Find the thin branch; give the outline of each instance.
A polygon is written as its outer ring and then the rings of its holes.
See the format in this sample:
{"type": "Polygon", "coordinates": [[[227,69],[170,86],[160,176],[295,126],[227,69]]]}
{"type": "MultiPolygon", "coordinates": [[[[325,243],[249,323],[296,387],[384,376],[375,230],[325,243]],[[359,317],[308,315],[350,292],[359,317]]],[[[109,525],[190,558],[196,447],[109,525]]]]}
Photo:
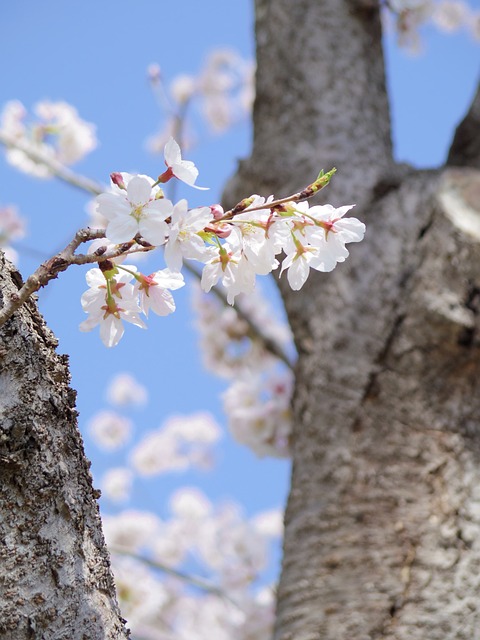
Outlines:
{"type": "Polygon", "coordinates": [[[274,210],[290,202],[299,202],[310,198],[328,185],[331,179],[336,172],[336,168],[332,168],[329,172],[325,173],[321,172],[315,182],[312,183],[299,192],[292,195],[253,207],[249,206],[250,198],[247,198],[241,201],[231,209],[224,213],[224,215],[215,222],[230,221],[239,213],[246,213],[268,209],[274,210]]]}
{"type": "Polygon", "coordinates": [[[47,156],[24,140],[16,138],[0,130],[0,143],[4,144],[7,148],[12,148],[20,150],[34,162],[44,166],[56,177],[65,182],[83,191],[86,191],[94,195],[98,195],[105,190],[100,184],[87,177],[83,176],[72,171],[55,159],[47,156]]]}
{"type": "MultiPolygon", "coordinates": [[[[294,366],[290,359],[280,344],[270,337],[265,332],[242,307],[238,300],[233,306],[239,317],[246,322],[254,336],[262,342],[265,349],[273,355],[281,360],[287,367],[293,371],[294,366]]],[[[227,299],[227,293],[217,285],[213,285],[211,292],[227,307],[231,307],[227,299]]],[[[201,281],[201,273],[191,264],[185,262],[184,267],[186,270],[201,281]]]]}
{"type": "Polygon", "coordinates": [[[117,246],[115,249],[101,253],[97,251],[90,254],[75,254],[76,249],[83,243],[96,239],[105,237],[105,230],[88,229],[80,229],[69,244],[60,252],[40,265],[33,274],[29,276],[18,292],[4,300],[4,305],[0,312],[0,325],[1,327],[29,298],[34,293],[47,284],[51,280],[57,278],[58,274],[64,271],[72,264],[80,265],[104,262],[118,257],[152,250],[152,246],[143,247],[137,246],[132,242],[117,246]]]}
{"type": "Polygon", "coordinates": [[[214,594],[227,600],[240,609],[240,606],[220,587],[203,578],[178,570],[131,551],[123,549],[114,545],[109,545],[110,551],[115,554],[124,555],[140,561],[145,564],[153,568],[175,577],[206,592],[214,594]]]}

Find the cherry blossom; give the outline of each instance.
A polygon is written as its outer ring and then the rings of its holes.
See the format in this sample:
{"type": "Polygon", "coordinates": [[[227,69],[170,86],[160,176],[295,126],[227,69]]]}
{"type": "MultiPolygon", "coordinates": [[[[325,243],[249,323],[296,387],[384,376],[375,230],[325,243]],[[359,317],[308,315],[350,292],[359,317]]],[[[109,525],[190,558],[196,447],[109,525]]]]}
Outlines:
{"type": "Polygon", "coordinates": [[[193,76],[185,74],[181,74],[174,79],[171,83],[170,88],[171,95],[178,104],[182,105],[188,102],[194,94],[196,90],[196,81],[193,76]]]}
{"type": "Polygon", "coordinates": [[[198,137],[191,129],[191,121],[188,115],[187,107],[196,99],[199,103],[202,114],[212,133],[221,133],[249,114],[252,108],[254,96],[254,80],[255,66],[252,61],[246,60],[235,52],[228,49],[215,49],[207,57],[197,76],[182,74],[172,80],[167,91],[163,84],[159,65],[149,65],[148,74],[152,88],[163,102],[168,98],[167,109],[169,113],[161,131],[157,133],[148,140],[148,146],[153,153],[160,153],[170,137],[175,138],[181,129],[181,144],[183,150],[192,146],[198,137]]]}
{"type": "Polygon", "coordinates": [[[124,446],[131,438],[133,426],[132,421],[112,411],[101,411],[94,416],[89,422],[88,427],[91,437],[99,447],[112,451],[124,446]]]}
{"type": "Polygon", "coordinates": [[[118,595],[121,602],[122,613],[127,619],[128,627],[134,630],[135,636],[149,640],[165,640],[165,635],[158,629],[163,627],[165,623],[161,616],[168,616],[170,604],[175,604],[177,600],[176,587],[159,579],[157,575],[145,565],[130,557],[114,555],[112,566],[118,595]]]}
{"type": "Polygon", "coordinates": [[[117,406],[143,405],[147,402],[148,394],[147,389],[136,380],[133,376],[128,373],[117,373],[112,379],[109,384],[106,393],[107,398],[110,403],[117,406]]]}
{"type": "Polygon", "coordinates": [[[48,142],[49,136],[57,136],[56,153],[57,159],[64,164],[69,165],[80,160],[97,146],[94,125],[85,121],[80,118],[76,109],[71,105],[65,102],[58,102],[42,101],[35,105],[34,111],[43,123],[45,138],[48,142]]]}
{"type": "Polygon", "coordinates": [[[150,543],[151,538],[159,531],[161,524],[161,520],[154,514],[148,511],[130,510],[126,510],[115,516],[104,515],[103,520],[103,527],[106,540],[109,545],[132,551],[138,551],[143,547],[150,543]]]}
{"type": "Polygon", "coordinates": [[[437,5],[433,11],[432,20],[439,28],[447,32],[454,32],[466,23],[469,17],[469,9],[463,1],[457,0],[444,0],[437,5]]]}
{"type": "MultiPolygon", "coordinates": [[[[263,341],[255,337],[245,319],[241,318],[235,308],[224,306],[213,296],[203,293],[197,285],[193,290],[193,307],[197,315],[196,325],[200,335],[200,344],[204,365],[217,375],[230,379],[236,377],[245,369],[257,370],[272,364],[273,356],[266,351],[263,341]]],[[[240,295],[240,306],[256,325],[263,328],[265,335],[283,349],[291,348],[292,336],[286,323],[281,323],[262,291],[258,289],[247,296],[240,295]]]]}
{"type": "Polygon", "coordinates": [[[159,178],[160,182],[165,182],[173,176],[184,182],[190,186],[200,190],[207,190],[207,187],[201,187],[194,185],[199,173],[194,163],[190,161],[182,160],[180,147],[176,141],[171,137],[166,144],[164,150],[165,163],[169,169],[159,178]]]}
{"type": "Polygon", "coordinates": [[[240,443],[250,447],[258,456],[289,457],[290,453],[290,438],[292,426],[290,404],[293,385],[293,378],[289,370],[274,376],[270,373],[267,377],[261,372],[256,373],[248,372],[234,381],[223,395],[224,404],[229,423],[229,429],[235,439],[240,443]]]}
{"type": "Polygon", "coordinates": [[[158,315],[164,316],[174,312],[176,307],[173,297],[169,290],[175,290],[184,286],[185,282],[182,274],[173,272],[168,269],[162,269],[148,276],[140,275],[136,276],[135,290],[139,295],[139,303],[142,311],[148,318],[148,313],[150,309],[158,315]]]}
{"type": "Polygon", "coordinates": [[[223,132],[250,112],[253,102],[254,89],[253,74],[254,67],[251,62],[243,59],[235,52],[229,49],[218,49],[211,52],[207,58],[198,80],[198,92],[202,99],[202,110],[205,118],[214,132],[223,132]]]}
{"type": "Polygon", "coordinates": [[[233,244],[226,242],[215,249],[212,247],[208,255],[209,259],[203,268],[201,280],[201,287],[205,292],[209,292],[214,285],[220,280],[228,292],[227,297],[229,303],[233,304],[236,293],[239,293],[242,288],[252,291],[255,283],[255,274],[252,266],[243,258],[239,244],[234,240],[233,244]]]}
{"type": "Polygon", "coordinates": [[[303,223],[298,225],[291,233],[290,239],[284,248],[286,256],[282,263],[281,274],[288,268],[288,281],[293,290],[299,290],[308,278],[310,268],[325,272],[333,270],[338,262],[343,262],[349,254],[344,244],[351,242],[358,242],[363,239],[365,231],[365,225],[355,218],[341,219],[354,205],[335,208],[331,205],[324,205],[309,207],[307,203],[298,203],[295,207],[304,219],[303,223]]]}
{"type": "MultiPolygon", "coordinates": [[[[266,208],[255,211],[246,211],[235,216],[232,221],[235,229],[241,234],[242,250],[248,261],[258,275],[266,275],[278,267],[278,262],[275,256],[280,253],[289,236],[289,228],[282,219],[275,217],[267,205],[266,208]]],[[[267,204],[273,200],[273,195],[266,199],[255,194],[249,207],[260,207],[267,204]]]]}
{"type": "Polygon", "coordinates": [[[169,506],[174,516],[184,519],[197,521],[207,517],[212,513],[213,507],[211,503],[205,495],[197,487],[184,487],[179,489],[170,497],[169,506]]]}
{"type": "Polygon", "coordinates": [[[263,512],[254,517],[251,522],[255,529],[265,537],[280,538],[283,534],[283,519],[284,521],[283,511],[279,509],[271,509],[273,510],[263,512]]]}
{"type": "Polygon", "coordinates": [[[182,267],[184,258],[202,260],[206,252],[205,242],[199,234],[199,232],[203,231],[210,221],[212,216],[210,207],[204,207],[193,209],[189,211],[187,201],[183,199],[174,205],[171,219],[168,242],[165,247],[165,260],[168,267],[175,271],[179,271],[182,267]]]}
{"type": "Polygon", "coordinates": [[[168,472],[184,470],[191,466],[206,467],[211,466],[211,449],[220,437],[221,432],[213,417],[208,414],[194,414],[193,416],[177,417],[171,418],[158,429],[150,431],[133,449],[131,453],[131,463],[134,469],[142,476],[150,476],[168,472]]]}
{"type": "Polygon", "coordinates": [[[147,328],[139,315],[141,311],[132,285],[127,282],[133,278],[131,273],[123,272],[111,278],[106,278],[100,269],[90,269],[86,275],[87,284],[91,287],[82,296],[81,301],[83,309],[90,316],[79,325],[80,331],[89,331],[100,324],[100,336],[105,346],[110,347],[116,346],[124,334],[123,320],[142,328],[147,328]]]}
{"type": "Polygon", "coordinates": [[[26,121],[28,114],[22,103],[18,101],[11,101],[6,104],[0,117],[0,128],[15,141],[21,142],[22,149],[13,146],[7,150],[6,156],[8,161],[22,171],[41,178],[48,178],[53,175],[51,170],[48,166],[49,159],[68,165],[72,164],[80,160],[96,147],[97,143],[94,125],[83,120],[73,106],[65,102],[55,102],[45,101],[37,103],[34,107],[34,112],[38,118],[30,122],[26,121]],[[30,150],[35,157],[30,156],[30,150]],[[42,162],[43,158],[48,163],[42,162]]]}
{"type": "Polygon", "coordinates": [[[102,495],[106,497],[113,502],[119,503],[127,501],[130,497],[134,475],[130,469],[123,467],[109,468],[103,476],[101,481],[102,495]]]}
{"type": "Polygon", "coordinates": [[[165,220],[171,215],[173,208],[171,201],[160,197],[161,193],[158,188],[153,188],[154,184],[153,180],[147,176],[143,175],[130,176],[129,174],[120,174],[124,180],[124,188],[120,188],[112,179],[112,192],[99,194],[96,199],[97,207],[97,213],[109,221],[106,230],[106,238],[113,243],[118,244],[130,241],[139,233],[148,242],[156,246],[163,244],[168,234],[168,228],[165,220]]]}

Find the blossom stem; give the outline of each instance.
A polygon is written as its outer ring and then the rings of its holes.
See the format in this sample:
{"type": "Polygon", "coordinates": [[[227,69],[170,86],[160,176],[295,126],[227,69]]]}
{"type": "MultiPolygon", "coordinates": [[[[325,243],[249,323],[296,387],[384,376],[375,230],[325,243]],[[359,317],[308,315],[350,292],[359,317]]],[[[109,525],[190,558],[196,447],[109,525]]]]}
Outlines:
{"type": "Polygon", "coordinates": [[[141,280],[141,276],[135,272],[121,265],[118,264],[116,265],[117,269],[122,270],[128,273],[134,277],[135,279],[140,281],[141,280]]]}
{"type": "Polygon", "coordinates": [[[333,169],[325,174],[318,177],[317,180],[309,185],[301,191],[284,198],[278,199],[271,202],[262,204],[255,207],[239,207],[240,203],[228,211],[220,218],[216,222],[221,222],[227,220],[231,220],[238,213],[245,213],[269,209],[274,209],[277,207],[290,202],[299,202],[308,199],[329,184],[331,178],[336,171],[334,167],[333,169]]]}

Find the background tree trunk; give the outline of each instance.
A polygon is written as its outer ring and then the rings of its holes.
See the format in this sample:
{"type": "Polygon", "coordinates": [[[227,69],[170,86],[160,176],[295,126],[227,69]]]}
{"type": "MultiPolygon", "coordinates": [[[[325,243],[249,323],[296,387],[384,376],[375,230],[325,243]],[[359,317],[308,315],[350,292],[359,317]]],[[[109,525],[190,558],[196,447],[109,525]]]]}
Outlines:
{"type": "MultiPolygon", "coordinates": [[[[331,274],[312,273],[301,292],[291,292],[284,278],[279,283],[298,350],[292,484],[287,510],[283,568],[278,594],[277,640],[374,640],[444,640],[480,638],[480,468],[478,435],[480,418],[480,172],[467,168],[422,172],[394,164],[391,150],[378,3],[352,0],[257,0],[257,96],[254,114],[254,145],[251,159],[243,162],[226,192],[232,203],[247,193],[289,194],[315,178],[319,170],[337,166],[339,172],[321,197],[335,205],[358,203],[354,214],[367,222],[367,239],[351,248],[351,257],[331,274]]],[[[476,118],[473,107],[455,138],[449,165],[478,167],[478,144],[462,134],[476,118]]]]}
{"type": "MultiPolygon", "coordinates": [[[[115,640],[128,637],[118,610],[109,560],[102,533],[96,498],[76,421],[75,394],[69,387],[67,358],[55,354],[56,339],[46,326],[33,301],[28,301],[0,330],[0,637],[4,640],[115,640]]],[[[21,276],[0,255],[0,305],[7,296],[16,295],[21,276]]]]}

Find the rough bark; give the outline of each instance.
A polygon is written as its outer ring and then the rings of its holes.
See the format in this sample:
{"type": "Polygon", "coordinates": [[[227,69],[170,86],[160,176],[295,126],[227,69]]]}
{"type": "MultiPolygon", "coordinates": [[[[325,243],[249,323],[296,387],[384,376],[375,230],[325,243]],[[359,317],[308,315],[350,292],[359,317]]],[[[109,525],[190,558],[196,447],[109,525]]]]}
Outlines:
{"type": "MultiPolygon", "coordinates": [[[[128,637],[118,610],[109,560],[102,533],[96,498],[76,421],[75,394],[70,388],[67,358],[55,353],[56,340],[39,314],[34,301],[29,301],[0,329],[0,637],[5,640],[115,640],[128,637]]],[[[0,304],[19,289],[20,275],[0,256],[0,304]]]]}
{"type": "Polygon", "coordinates": [[[350,0],[257,0],[257,97],[254,113],[254,143],[252,156],[240,166],[227,191],[227,199],[236,200],[247,192],[287,194],[312,179],[320,168],[338,167],[338,175],[321,196],[336,205],[358,202],[356,215],[367,222],[367,238],[359,245],[351,245],[351,258],[330,274],[312,273],[301,292],[291,292],[283,278],[279,283],[298,349],[292,483],[285,520],[284,560],[278,594],[276,640],[426,640],[470,639],[480,637],[479,589],[480,583],[480,424],[480,173],[470,169],[451,169],[446,172],[418,172],[394,165],[391,152],[378,5],[350,0]]]}
{"type": "Polygon", "coordinates": [[[277,638],[385,638],[398,640],[472,638],[480,627],[478,604],[480,556],[480,470],[478,431],[480,412],[480,350],[478,313],[480,285],[480,212],[461,200],[462,189],[480,195],[480,175],[449,175],[444,176],[438,185],[434,175],[414,176],[372,209],[367,240],[333,277],[317,278],[317,292],[310,288],[309,310],[285,296],[300,353],[294,409],[297,417],[292,485],[286,518],[285,557],[280,587],[277,638]]]}

